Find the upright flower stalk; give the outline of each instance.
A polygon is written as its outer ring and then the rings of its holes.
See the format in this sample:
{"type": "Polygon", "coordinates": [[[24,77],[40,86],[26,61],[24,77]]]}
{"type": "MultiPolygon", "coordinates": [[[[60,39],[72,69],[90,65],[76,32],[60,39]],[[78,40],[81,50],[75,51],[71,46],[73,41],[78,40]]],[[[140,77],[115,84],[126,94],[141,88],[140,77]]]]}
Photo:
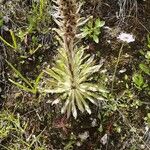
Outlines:
{"type": "Polygon", "coordinates": [[[59,6],[56,6],[55,8],[57,12],[57,15],[53,15],[56,23],[58,24],[59,28],[59,30],[57,30],[58,34],[62,36],[61,37],[62,42],[61,42],[63,47],[66,51],[68,59],[68,66],[70,71],[72,84],[72,88],[75,88],[74,76],[73,65],[73,59],[75,54],[74,49],[75,36],[76,36],[77,29],[78,15],[79,17],[78,13],[76,0],[58,0],[53,2],[59,6]]]}
{"type": "Polygon", "coordinates": [[[131,34],[126,33],[122,32],[121,32],[117,38],[120,42],[122,42],[121,48],[120,48],[117,60],[115,67],[114,73],[113,74],[112,81],[111,92],[113,92],[114,84],[117,70],[121,56],[123,49],[124,45],[127,44],[128,44],[135,41],[135,37],[131,34]]]}

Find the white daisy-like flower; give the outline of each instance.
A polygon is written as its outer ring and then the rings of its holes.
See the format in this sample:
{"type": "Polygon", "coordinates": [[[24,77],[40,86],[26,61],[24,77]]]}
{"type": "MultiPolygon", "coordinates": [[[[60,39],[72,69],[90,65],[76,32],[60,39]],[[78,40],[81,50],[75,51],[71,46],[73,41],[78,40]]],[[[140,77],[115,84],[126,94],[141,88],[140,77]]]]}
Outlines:
{"type": "Polygon", "coordinates": [[[136,41],[135,40],[135,39],[133,35],[131,34],[126,33],[122,32],[121,32],[119,36],[116,38],[119,39],[121,41],[128,43],[136,41]]]}

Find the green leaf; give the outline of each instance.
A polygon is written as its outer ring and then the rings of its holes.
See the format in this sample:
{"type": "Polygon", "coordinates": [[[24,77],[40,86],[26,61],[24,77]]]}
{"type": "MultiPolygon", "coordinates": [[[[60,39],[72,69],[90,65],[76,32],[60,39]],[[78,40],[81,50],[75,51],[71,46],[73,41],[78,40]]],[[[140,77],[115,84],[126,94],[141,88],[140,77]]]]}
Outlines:
{"type": "Polygon", "coordinates": [[[85,107],[85,110],[89,113],[87,114],[91,114],[91,110],[88,104],[84,101],[84,103],[83,103],[85,107]]]}
{"type": "Polygon", "coordinates": [[[48,76],[49,74],[51,78],[52,77],[56,80],[58,81],[62,81],[62,77],[61,79],[60,75],[56,74],[52,69],[48,69],[43,71],[48,74],[48,76]]]}
{"type": "Polygon", "coordinates": [[[35,94],[35,90],[33,89],[31,89],[23,85],[21,85],[21,84],[10,79],[8,80],[18,87],[27,92],[31,92],[31,93],[35,94]]]}
{"type": "Polygon", "coordinates": [[[105,25],[105,21],[100,21],[100,19],[96,19],[95,23],[95,27],[98,27],[96,28],[101,27],[105,25]]]}
{"type": "Polygon", "coordinates": [[[146,56],[145,54],[145,59],[146,57],[149,61],[150,59],[150,51],[147,51],[146,56]]]}
{"type": "MultiPolygon", "coordinates": [[[[65,103],[62,108],[61,111],[62,114],[65,113],[70,103],[70,99],[69,98],[71,97],[67,98],[65,103]]],[[[69,110],[69,109],[68,108],[68,110],[69,110]]]]}
{"type": "Polygon", "coordinates": [[[82,36],[85,37],[88,35],[89,35],[93,32],[92,31],[89,27],[85,26],[82,30],[81,28],[82,34],[82,36]]]}
{"type": "Polygon", "coordinates": [[[117,125],[116,130],[118,133],[121,133],[121,128],[122,127],[118,126],[117,125]]]}
{"type": "Polygon", "coordinates": [[[95,28],[94,31],[93,35],[95,35],[99,36],[100,32],[101,34],[100,28],[95,28]]]}
{"type": "Polygon", "coordinates": [[[71,92],[71,96],[72,108],[72,113],[74,118],[76,119],[77,117],[77,110],[75,104],[75,93],[73,92],[71,92]]]}
{"type": "Polygon", "coordinates": [[[0,35],[0,39],[3,43],[4,41],[4,44],[12,48],[13,49],[15,49],[15,47],[9,43],[1,36],[0,35]]]}
{"type": "Polygon", "coordinates": [[[144,80],[141,74],[136,74],[138,73],[134,74],[133,78],[132,78],[134,83],[139,87],[137,88],[141,88],[143,86],[144,82],[144,80]]]}
{"type": "Polygon", "coordinates": [[[149,49],[150,47],[150,35],[147,35],[147,43],[148,41],[147,45],[149,49]]]}
{"type": "Polygon", "coordinates": [[[13,31],[11,29],[10,32],[12,38],[13,44],[15,49],[17,49],[17,42],[13,31]]]}
{"type": "Polygon", "coordinates": [[[96,100],[95,102],[96,99],[95,98],[91,96],[90,92],[84,91],[82,91],[82,95],[84,95],[84,98],[87,99],[92,103],[96,105],[97,105],[96,100]]]}
{"type": "Polygon", "coordinates": [[[93,27],[93,21],[92,20],[88,22],[88,27],[91,28],[93,27]]]}
{"type": "Polygon", "coordinates": [[[149,114],[148,112],[147,117],[150,118],[150,113],[149,114]]]}
{"type": "Polygon", "coordinates": [[[62,88],[57,88],[55,89],[45,89],[44,92],[53,94],[55,93],[59,94],[57,93],[60,93],[66,92],[66,89],[62,88]]]}
{"type": "Polygon", "coordinates": [[[34,83],[35,86],[35,90],[37,88],[40,80],[43,75],[44,72],[42,71],[38,76],[35,81],[35,85],[34,83]]]}
{"type": "Polygon", "coordinates": [[[29,86],[33,89],[33,87],[30,82],[31,81],[29,81],[16,69],[15,68],[11,63],[6,60],[5,60],[7,63],[19,77],[29,86]]]}
{"type": "Polygon", "coordinates": [[[75,97],[76,103],[77,105],[79,110],[83,113],[84,112],[83,103],[82,105],[82,100],[80,100],[84,97],[80,97],[83,95],[77,93],[79,92],[75,89],[75,97]]]}
{"type": "Polygon", "coordinates": [[[90,114],[91,114],[91,111],[88,104],[86,103],[83,93],[78,90],[77,89],[77,93],[80,98],[80,100],[84,106],[86,111],[90,114]]]}
{"type": "Polygon", "coordinates": [[[69,118],[71,114],[71,109],[72,105],[73,104],[69,103],[67,109],[67,118],[69,118]]]}
{"type": "Polygon", "coordinates": [[[98,36],[94,35],[93,38],[93,40],[97,43],[99,43],[99,39],[98,36]]]}
{"type": "Polygon", "coordinates": [[[2,27],[4,22],[3,19],[0,19],[0,27],[2,27]]]}
{"type": "Polygon", "coordinates": [[[148,67],[148,66],[144,64],[140,64],[139,66],[142,71],[147,74],[150,75],[150,67],[148,67]]]}

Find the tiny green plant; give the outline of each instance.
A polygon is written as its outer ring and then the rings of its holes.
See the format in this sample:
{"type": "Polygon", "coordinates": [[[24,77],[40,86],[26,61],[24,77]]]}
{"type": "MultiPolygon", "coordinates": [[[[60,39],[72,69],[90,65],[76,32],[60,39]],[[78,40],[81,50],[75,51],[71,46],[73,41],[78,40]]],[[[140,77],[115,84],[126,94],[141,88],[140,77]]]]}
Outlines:
{"type": "Polygon", "coordinates": [[[40,133],[37,135],[33,135],[33,133],[29,134],[30,133],[27,133],[28,122],[21,120],[21,116],[19,114],[15,115],[14,113],[7,111],[1,111],[0,114],[0,137],[1,143],[0,141],[0,147],[5,149],[8,150],[18,150],[22,149],[31,150],[34,146],[34,149],[39,150],[44,150],[46,149],[44,143],[42,139],[42,134],[44,130],[40,133]],[[7,140],[10,138],[11,138],[11,140],[7,140]],[[3,141],[5,141],[6,142],[1,142],[3,141]]]}
{"type": "Polygon", "coordinates": [[[38,44],[37,40],[36,42],[35,40],[35,36],[34,35],[32,40],[34,42],[31,44],[29,49],[28,52],[25,51],[21,49],[21,45],[20,45],[23,39],[24,35],[21,34],[23,34],[20,30],[18,34],[19,39],[18,40],[16,35],[15,37],[15,33],[11,30],[9,30],[11,38],[13,43],[11,44],[7,41],[1,36],[0,35],[0,40],[8,47],[10,48],[15,52],[19,54],[20,54],[20,58],[27,58],[29,57],[38,51],[42,46],[42,44],[38,44]]]}
{"type": "Polygon", "coordinates": [[[139,64],[139,69],[140,67],[141,71],[150,76],[150,50],[149,52],[150,46],[150,35],[147,35],[147,46],[148,50],[146,52],[142,51],[141,52],[141,53],[145,58],[143,62],[139,64]]]}
{"type": "Polygon", "coordinates": [[[139,73],[135,73],[132,78],[134,85],[140,90],[141,90],[149,85],[147,83],[146,84],[142,75],[142,74],[139,73]]]}
{"type": "Polygon", "coordinates": [[[150,35],[147,35],[147,48],[148,48],[146,52],[145,51],[141,51],[141,53],[144,57],[144,58],[143,62],[139,64],[139,69],[140,67],[141,71],[150,76],[150,50],[149,52],[150,46],[150,35]]]}
{"type": "Polygon", "coordinates": [[[25,85],[22,83],[17,82],[12,80],[13,79],[9,79],[10,83],[11,82],[18,87],[27,92],[32,92],[30,93],[36,94],[38,91],[38,86],[41,76],[42,78],[43,72],[41,72],[35,80],[31,81],[24,77],[11,63],[6,60],[7,63],[15,73],[25,84],[25,85]]]}
{"type": "Polygon", "coordinates": [[[29,25],[27,29],[26,34],[28,33],[32,33],[35,29],[40,21],[42,21],[42,19],[43,15],[42,17],[43,11],[43,4],[44,0],[40,0],[40,4],[39,5],[34,3],[33,2],[33,6],[31,7],[33,7],[32,14],[28,16],[29,25]]]}
{"type": "Polygon", "coordinates": [[[147,77],[149,77],[150,75],[150,51],[146,51],[148,52],[142,52],[140,53],[144,56],[144,60],[139,64],[139,71],[133,75],[133,79],[132,77],[134,83],[137,88],[141,90],[141,89],[145,88],[149,89],[148,86],[149,88],[147,77]]]}
{"type": "Polygon", "coordinates": [[[101,26],[102,28],[105,24],[105,21],[101,21],[98,17],[94,23],[94,20],[93,19],[88,22],[86,26],[82,29],[81,28],[82,34],[83,37],[92,38],[94,42],[95,41],[97,44],[99,41],[99,36],[101,32],[101,26]]]}
{"type": "Polygon", "coordinates": [[[144,119],[145,121],[148,125],[150,128],[150,113],[147,113],[147,115],[144,119]]]}
{"type": "Polygon", "coordinates": [[[150,75],[150,68],[147,64],[143,63],[142,62],[139,66],[139,67],[145,74],[150,75]]]}
{"type": "Polygon", "coordinates": [[[3,115],[1,112],[0,117],[0,139],[6,138],[9,134],[9,133],[11,130],[13,128],[11,123],[6,120],[5,121],[6,117],[9,117],[5,114],[7,113],[3,113],[3,115]]]}
{"type": "Polygon", "coordinates": [[[29,22],[28,26],[25,31],[21,30],[19,36],[20,34],[21,39],[25,39],[24,38],[27,34],[32,33],[36,30],[40,31],[41,33],[42,31],[45,27],[44,26],[41,31],[41,27],[39,30],[39,26],[42,22],[42,26],[45,22],[46,23],[47,20],[45,19],[50,18],[46,15],[48,15],[48,12],[44,12],[48,10],[46,10],[46,4],[49,2],[46,0],[39,0],[39,2],[37,3],[33,2],[32,6],[32,10],[30,15],[28,17],[28,22],[29,22]]]}
{"type": "Polygon", "coordinates": [[[12,130],[13,131],[24,133],[27,126],[27,124],[24,124],[23,128],[21,125],[19,113],[16,118],[14,115],[14,114],[7,111],[1,111],[0,114],[0,139],[6,138],[12,130]]]}
{"type": "Polygon", "coordinates": [[[40,45],[39,43],[38,46],[34,49],[35,48],[30,49],[28,53],[24,53],[24,55],[22,50],[21,52],[21,48],[20,48],[18,43],[22,42],[20,41],[19,40],[17,44],[17,42],[15,34],[12,30],[9,30],[12,40],[13,43],[11,44],[7,41],[1,36],[0,35],[0,40],[7,46],[13,49],[15,53],[16,52],[17,52],[22,56],[20,57],[25,57],[25,58],[30,56],[34,54],[38,49],[42,47],[41,43],[40,45]]]}

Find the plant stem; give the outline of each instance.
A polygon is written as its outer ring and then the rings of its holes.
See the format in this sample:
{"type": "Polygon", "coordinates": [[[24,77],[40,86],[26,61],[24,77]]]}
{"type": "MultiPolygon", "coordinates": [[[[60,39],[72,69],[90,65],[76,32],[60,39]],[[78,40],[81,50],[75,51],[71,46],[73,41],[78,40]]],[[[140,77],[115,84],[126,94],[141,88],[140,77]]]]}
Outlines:
{"type": "Polygon", "coordinates": [[[115,79],[118,65],[120,60],[121,55],[123,48],[124,44],[122,44],[120,49],[119,52],[117,60],[115,67],[115,68],[112,79],[111,92],[113,92],[115,79]]]}

